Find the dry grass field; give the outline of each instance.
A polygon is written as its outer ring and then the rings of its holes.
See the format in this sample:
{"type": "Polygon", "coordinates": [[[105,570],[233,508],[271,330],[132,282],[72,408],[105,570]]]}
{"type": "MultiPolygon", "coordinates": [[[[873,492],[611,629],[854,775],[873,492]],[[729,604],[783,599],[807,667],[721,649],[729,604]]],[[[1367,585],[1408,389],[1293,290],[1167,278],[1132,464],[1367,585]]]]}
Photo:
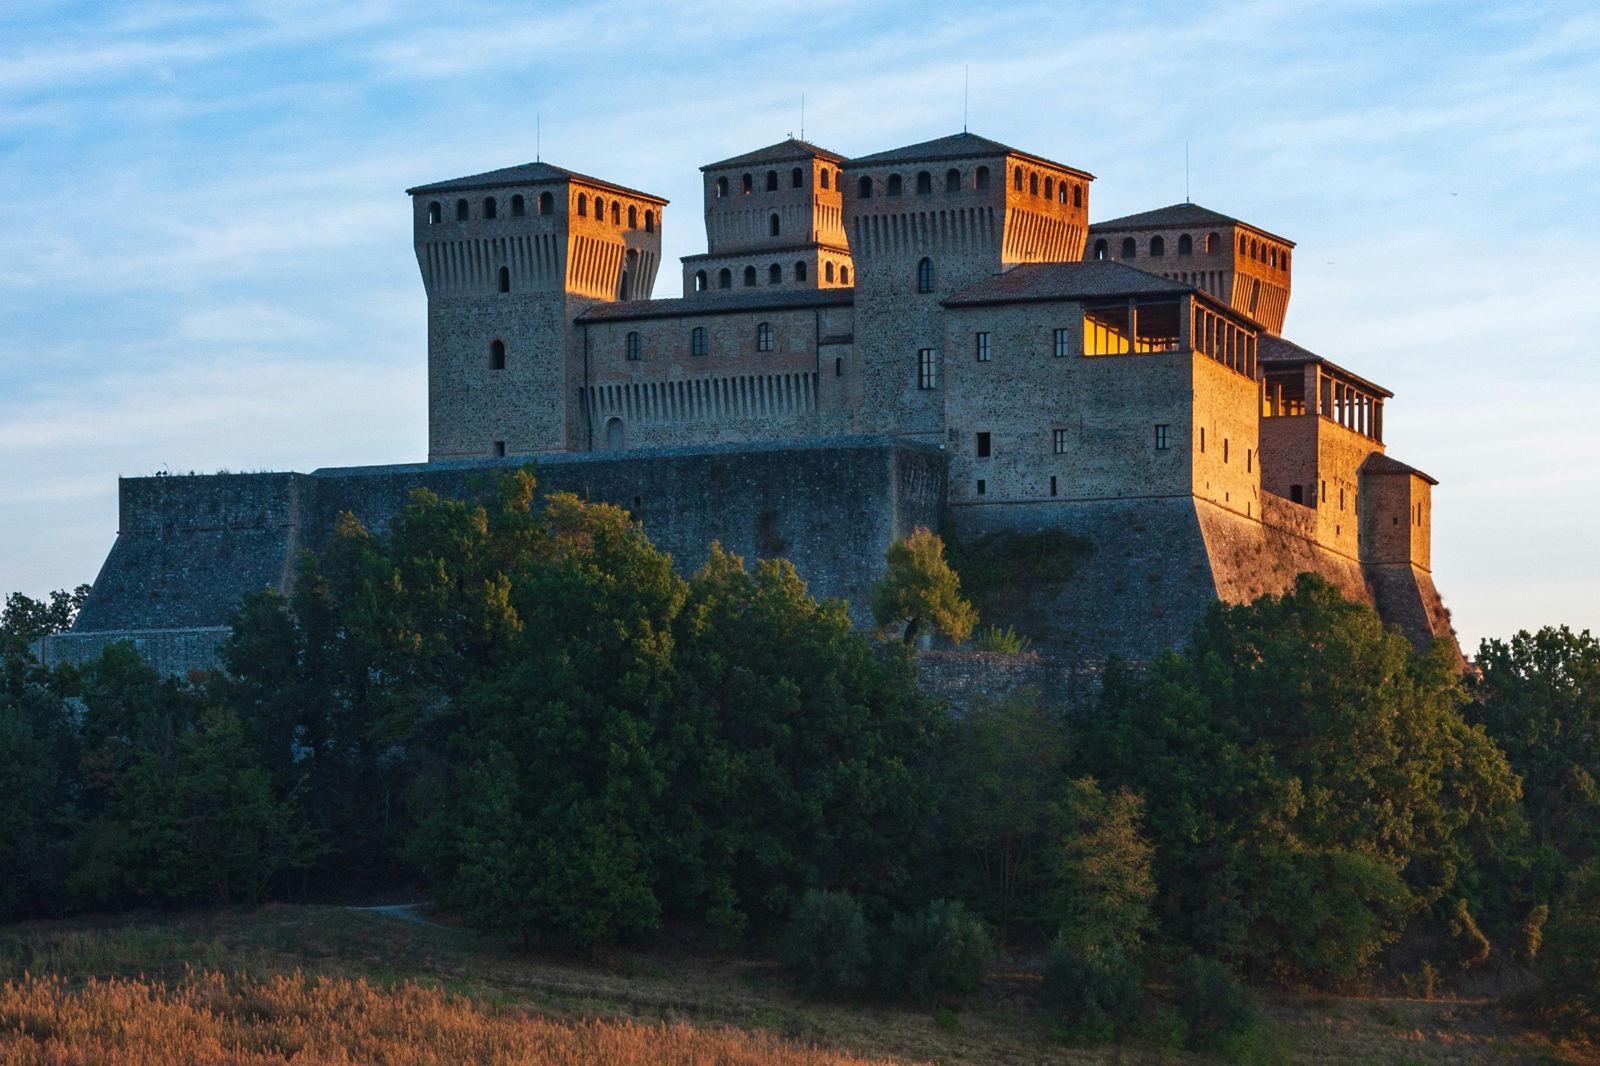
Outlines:
{"type": "MultiPolygon", "coordinates": [[[[1001,974],[963,1013],[936,1017],[914,1010],[810,1002],[793,993],[767,964],[659,951],[591,962],[517,951],[466,931],[331,907],[274,905],[246,912],[25,924],[0,929],[0,1063],[209,1063],[599,1063],[838,1064],[891,1061],[993,1064],[1183,1062],[1208,1060],[1143,1046],[1080,1050],[1059,1045],[1032,1004],[1033,977],[1001,974]]],[[[1284,1058],[1303,1063],[1600,1063],[1592,1049],[1561,1046],[1475,1001],[1321,998],[1276,1000],[1269,1005],[1284,1058]]]]}

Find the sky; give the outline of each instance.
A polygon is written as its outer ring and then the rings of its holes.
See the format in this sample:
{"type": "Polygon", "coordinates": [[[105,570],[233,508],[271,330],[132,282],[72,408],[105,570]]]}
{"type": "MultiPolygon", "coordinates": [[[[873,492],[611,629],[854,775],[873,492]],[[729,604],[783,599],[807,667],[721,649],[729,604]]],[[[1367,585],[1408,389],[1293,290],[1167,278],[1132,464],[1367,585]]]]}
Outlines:
{"type": "Polygon", "coordinates": [[[1600,629],[1600,382],[1596,215],[1600,213],[1600,5],[1581,3],[1372,2],[1012,3],[877,2],[413,3],[368,0],[85,3],[3,0],[0,20],[0,591],[44,592],[93,580],[116,534],[118,476],[421,461],[426,455],[425,301],[412,249],[405,187],[542,158],[667,197],[658,297],[678,294],[677,257],[704,250],[698,166],[801,133],[814,143],[856,156],[960,130],[965,69],[972,131],[1094,173],[1092,221],[1183,201],[1187,144],[1191,199],[1298,242],[1285,336],[1396,392],[1384,419],[1389,453],[1435,475],[1433,572],[1465,645],[1550,623],[1600,629]]]}

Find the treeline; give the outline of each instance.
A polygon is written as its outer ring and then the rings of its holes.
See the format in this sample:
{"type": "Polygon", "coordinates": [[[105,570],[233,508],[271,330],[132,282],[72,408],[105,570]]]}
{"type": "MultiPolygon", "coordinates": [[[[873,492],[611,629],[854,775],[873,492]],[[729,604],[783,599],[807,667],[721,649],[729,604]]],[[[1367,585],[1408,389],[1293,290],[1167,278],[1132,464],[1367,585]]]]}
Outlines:
{"type": "Polygon", "coordinates": [[[537,499],[532,475],[519,473],[477,502],[418,493],[382,540],[347,518],[325,553],[305,559],[291,599],[264,593],[244,603],[222,652],[225,670],[181,680],[159,678],[122,646],[80,670],[44,670],[27,653],[27,642],[70,621],[73,599],[7,601],[0,707],[0,917],[337,896],[420,884],[477,925],[523,941],[588,947],[636,939],[668,926],[701,929],[720,946],[773,945],[813,990],[939,1000],[971,988],[1000,944],[1050,948],[1046,995],[1081,1034],[1107,1036],[1153,1022],[1145,979],[1160,971],[1190,1013],[1177,1021],[1195,1047],[1250,1029],[1252,1009],[1233,976],[1290,986],[1338,988],[1381,976],[1423,986],[1505,960],[1540,966],[1573,1019],[1600,1014],[1600,641],[1557,628],[1484,644],[1467,679],[1444,647],[1419,652],[1368,610],[1308,576],[1288,595],[1210,612],[1188,647],[1138,671],[1112,664],[1097,707],[1076,716],[1025,695],[956,719],[917,691],[910,637],[925,627],[970,633],[975,622],[933,536],[897,545],[876,608],[896,641],[876,642],[853,628],[844,604],[813,600],[787,561],[742,562],[717,550],[693,577],[681,577],[624,511],[561,494],[537,499]]]}

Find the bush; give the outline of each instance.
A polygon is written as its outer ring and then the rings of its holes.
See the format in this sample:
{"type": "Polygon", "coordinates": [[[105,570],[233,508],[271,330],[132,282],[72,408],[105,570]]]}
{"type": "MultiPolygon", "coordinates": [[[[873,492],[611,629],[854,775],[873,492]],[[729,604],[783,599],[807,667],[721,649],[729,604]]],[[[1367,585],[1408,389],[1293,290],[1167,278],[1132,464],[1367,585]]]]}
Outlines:
{"type": "Polygon", "coordinates": [[[1143,973],[1140,966],[1120,951],[1113,949],[1083,951],[1057,947],[1052,953],[1044,975],[1042,998],[1056,1015],[1063,1036],[1075,1043],[1109,1042],[1127,1031],[1138,1021],[1143,994],[1143,973]]]}
{"type": "Polygon", "coordinates": [[[1532,963],[1536,961],[1543,942],[1545,926],[1550,914],[1550,906],[1545,903],[1539,903],[1532,907],[1522,925],[1520,932],[1520,956],[1525,962],[1532,963]]]}
{"type": "Polygon", "coordinates": [[[1466,898],[1457,898],[1450,912],[1449,931],[1456,948],[1458,965],[1464,970],[1473,968],[1488,960],[1491,952],[1491,944],[1479,927],[1470,911],[1466,898]]]}
{"type": "Polygon", "coordinates": [[[974,646],[977,651],[1018,655],[1025,654],[1031,649],[1032,643],[1031,639],[1016,632],[1014,626],[1008,626],[1002,630],[998,626],[991,624],[979,632],[974,641],[974,646]]]}
{"type": "Polygon", "coordinates": [[[1257,1002],[1251,991],[1222,963],[1193,954],[1176,971],[1173,982],[1178,1009],[1188,1028],[1187,1046],[1196,1050],[1222,1051],[1229,1048],[1261,1027],[1262,1020],[1257,1002]]]}
{"type": "Polygon", "coordinates": [[[858,901],[844,893],[810,890],[791,915],[782,946],[782,962],[806,990],[817,995],[842,995],[860,992],[866,987],[871,956],[871,931],[858,901]]]}
{"type": "Polygon", "coordinates": [[[1543,998],[1574,1027],[1600,1032],[1600,858],[1588,862],[1572,874],[1562,895],[1551,911],[1537,970],[1544,981],[1543,998]]]}
{"type": "Polygon", "coordinates": [[[896,916],[883,940],[878,977],[883,991],[890,996],[922,1003],[933,1003],[976,991],[996,954],[993,940],[981,919],[969,913],[961,902],[934,901],[915,913],[896,916]]]}

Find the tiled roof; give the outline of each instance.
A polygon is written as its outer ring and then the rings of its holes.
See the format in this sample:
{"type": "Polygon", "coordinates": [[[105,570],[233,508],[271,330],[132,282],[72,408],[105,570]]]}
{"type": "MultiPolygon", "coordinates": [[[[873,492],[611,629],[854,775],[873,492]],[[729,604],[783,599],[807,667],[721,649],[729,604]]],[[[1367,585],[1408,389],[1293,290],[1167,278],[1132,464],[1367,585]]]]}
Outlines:
{"type": "Polygon", "coordinates": [[[478,189],[512,185],[557,184],[575,180],[665,204],[668,200],[655,195],[542,162],[533,162],[415,187],[406,190],[408,195],[478,189]]]}
{"type": "Polygon", "coordinates": [[[1325,358],[1279,336],[1263,333],[1258,340],[1258,360],[1266,370],[1275,365],[1281,367],[1303,365],[1307,363],[1319,363],[1332,372],[1347,379],[1351,382],[1384,397],[1393,397],[1392,392],[1368,380],[1325,358]]]}
{"type": "Polygon", "coordinates": [[[1093,261],[1024,264],[988,278],[953,294],[943,302],[948,306],[1002,303],[1017,301],[1070,300],[1102,297],[1189,293],[1197,290],[1192,286],[1146,272],[1115,261],[1093,261]]]}
{"type": "Polygon", "coordinates": [[[948,136],[850,159],[845,165],[849,167],[981,157],[1007,154],[1023,157],[1083,176],[1092,180],[1093,176],[1082,170],[1028,153],[975,134],[962,132],[948,136]]]}
{"type": "Polygon", "coordinates": [[[788,161],[809,158],[820,158],[837,163],[845,161],[843,156],[797,138],[791,137],[769,146],[702,166],[701,171],[731,167],[788,161]]]}
{"type": "Polygon", "coordinates": [[[578,322],[587,322],[664,317],[680,317],[764,310],[781,310],[850,305],[853,301],[854,289],[846,287],[814,290],[793,290],[717,291],[676,298],[600,303],[589,308],[577,317],[578,322]]]}
{"type": "Polygon", "coordinates": [[[1438,485],[1438,480],[1418,469],[1381,453],[1374,452],[1367,457],[1360,468],[1363,473],[1392,474],[1408,474],[1420,477],[1432,485],[1438,485]]]}
{"type": "Polygon", "coordinates": [[[1091,224],[1091,232],[1128,230],[1134,229],[1241,225],[1292,247],[1294,242],[1249,223],[1196,204],[1186,202],[1091,224]]]}

